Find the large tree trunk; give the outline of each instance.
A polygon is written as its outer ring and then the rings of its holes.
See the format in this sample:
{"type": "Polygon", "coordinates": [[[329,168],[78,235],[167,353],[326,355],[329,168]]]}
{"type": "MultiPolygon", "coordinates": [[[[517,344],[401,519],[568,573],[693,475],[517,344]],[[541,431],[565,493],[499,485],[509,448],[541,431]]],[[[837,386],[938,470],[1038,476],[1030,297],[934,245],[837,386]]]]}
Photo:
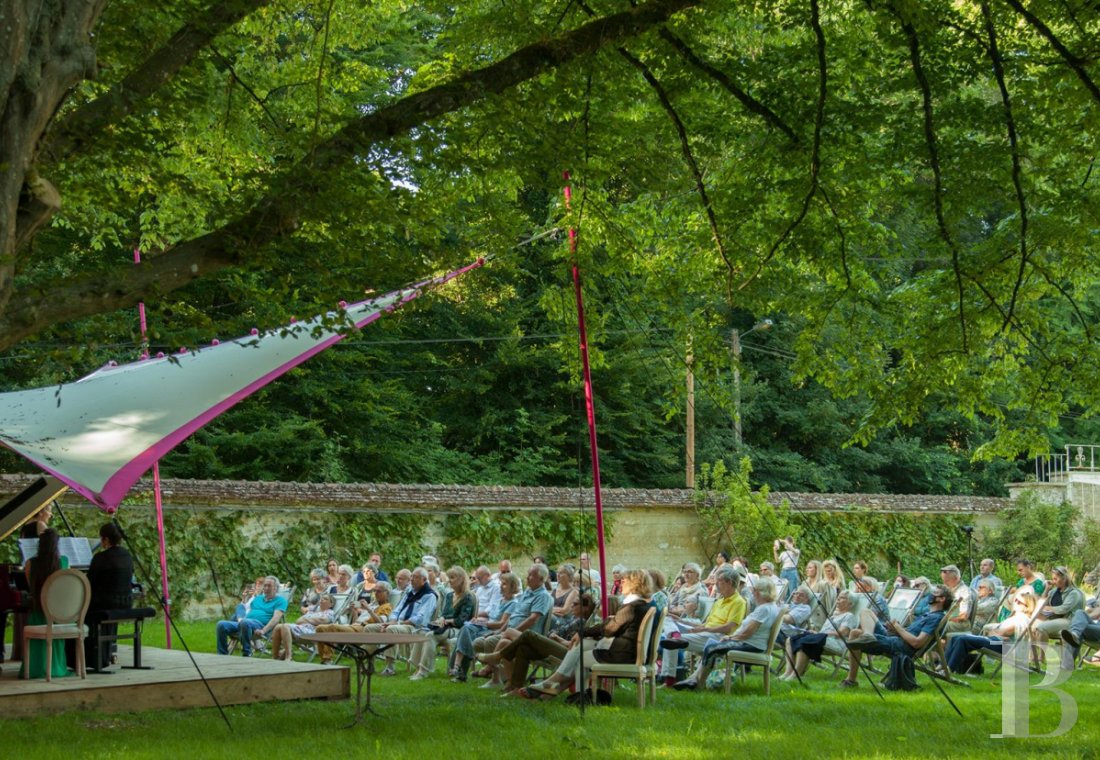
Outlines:
{"type": "Polygon", "coordinates": [[[48,181],[33,174],[34,157],[40,139],[71,88],[95,72],[95,59],[90,34],[107,0],[5,0],[0,5],[0,312],[5,309],[11,297],[13,278],[18,266],[17,245],[45,223],[59,209],[59,197],[48,181]]]}

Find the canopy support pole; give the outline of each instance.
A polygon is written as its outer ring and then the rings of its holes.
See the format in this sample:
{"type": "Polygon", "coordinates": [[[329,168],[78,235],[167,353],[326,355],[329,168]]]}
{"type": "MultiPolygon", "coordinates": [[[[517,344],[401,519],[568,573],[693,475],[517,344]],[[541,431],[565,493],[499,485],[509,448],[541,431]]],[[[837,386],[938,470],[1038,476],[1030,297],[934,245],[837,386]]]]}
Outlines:
{"type": "MultiPolygon", "coordinates": [[[[597,433],[593,391],[588,350],[588,344],[581,282],[577,255],[578,235],[576,227],[571,225],[568,231],[569,245],[572,263],[572,274],[577,310],[580,350],[582,361],[587,419],[592,466],[599,564],[601,613],[602,617],[607,617],[608,611],[606,588],[606,567],[605,544],[597,433]]],[[[571,187],[569,183],[570,175],[568,171],[563,174],[565,182],[564,195],[567,212],[571,210],[571,187]]]]}
{"type": "MultiPolygon", "coordinates": [[[[162,500],[159,460],[153,463],[154,498],[159,550],[159,560],[161,575],[161,597],[165,615],[166,649],[172,649],[168,572],[166,554],[166,542],[162,500]]],[[[147,336],[147,322],[144,302],[138,302],[138,308],[142,345],[141,359],[149,359],[149,346],[147,336]]],[[[134,248],[134,265],[140,265],[140,249],[134,248]]]]}

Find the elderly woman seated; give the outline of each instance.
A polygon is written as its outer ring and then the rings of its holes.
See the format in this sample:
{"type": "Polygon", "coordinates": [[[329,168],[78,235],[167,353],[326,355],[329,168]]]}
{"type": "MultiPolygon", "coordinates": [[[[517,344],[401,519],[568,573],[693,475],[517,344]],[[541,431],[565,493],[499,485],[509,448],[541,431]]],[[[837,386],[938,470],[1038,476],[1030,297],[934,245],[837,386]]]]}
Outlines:
{"type": "Polygon", "coordinates": [[[700,683],[705,684],[708,676],[719,659],[729,652],[738,651],[761,653],[767,650],[772,628],[780,613],[776,600],[777,587],[774,578],[767,576],[760,576],[753,588],[753,594],[756,605],[752,612],[744,619],[733,634],[720,639],[707,642],[698,666],[694,674],[688,678],[673,685],[677,690],[695,690],[700,683]]]}
{"type": "Polygon", "coordinates": [[[310,576],[311,588],[306,590],[300,602],[300,614],[304,615],[317,607],[321,595],[327,592],[327,577],[324,570],[320,568],[316,568],[311,571],[310,576]]]}
{"type": "Polygon", "coordinates": [[[823,653],[838,656],[846,652],[846,641],[850,631],[858,625],[857,616],[853,613],[851,593],[845,590],[838,593],[835,608],[823,625],[820,631],[793,635],[786,642],[786,657],[787,667],[780,680],[796,680],[804,674],[810,661],[820,662],[823,653]]]}
{"type": "MultiPolygon", "coordinates": [[[[374,590],[374,603],[361,610],[357,618],[351,624],[344,624],[330,623],[316,626],[316,633],[357,632],[364,632],[367,625],[383,623],[393,611],[393,606],[390,600],[390,585],[383,581],[377,581],[374,590]]],[[[323,643],[318,645],[318,653],[322,664],[327,664],[331,661],[333,654],[332,647],[323,643]]]]}
{"type": "MultiPolygon", "coordinates": [[[[566,690],[574,681],[580,668],[582,652],[587,660],[605,663],[630,663],[636,660],[638,639],[643,618],[652,605],[648,600],[652,593],[650,575],[644,570],[627,570],[621,574],[622,594],[622,604],[614,616],[597,625],[584,630],[581,635],[575,636],[569,649],[565,652],[560,666],[549,678],[524,690],[521,696],[537,698],[551,698],[566,690]]],[[[587,681],[587,672],[582,672],[580,680],[581,684],[587,681]]]]}
{"type": "Polygon", "coordinates": [[[315,632],[316,626],[332,623],[334,615],[334,597],[328,593],[320,594],[317,606],[299,617],[294,624],[279,624],[273,630],[271,635],[272,651],[272,658],[290,661],[293,657],[293,641],[295,636],[309,635],[315,632]]]}
{"type": "Polygon", "coordinates": [[[671,621],[674,631],[660,641],[663,652],[660,676],[668,686],[674,683],[677,664],[677,658],[669,654],[672,650],[687,649],[700,655],[707,643],[734,631],[744,618],[747,611],[747,603],[740,593],[744,577],[730,563],[726,563],[716,573],[718,596],[703,624],[696,624],[670,614],[667,619],[671,621]]]}
{"type": "Polygon", "coordinates": [[[692,606],[692,613],[697,608],[699,596],[708,596],[708,592],[700,578],[702,570],[700,565],[692,561],[683,565],[680,575],[671,593],[668,610],[668,614],[682,617],[689,616],[686,606],[689,602],[692,606]]]}

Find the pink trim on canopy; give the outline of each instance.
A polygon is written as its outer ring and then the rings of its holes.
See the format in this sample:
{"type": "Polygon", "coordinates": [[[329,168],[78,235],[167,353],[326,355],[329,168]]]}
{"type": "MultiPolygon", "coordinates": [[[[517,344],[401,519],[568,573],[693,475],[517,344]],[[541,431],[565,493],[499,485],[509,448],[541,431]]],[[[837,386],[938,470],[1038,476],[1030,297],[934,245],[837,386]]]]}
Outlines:
{"type": "MultiPolygon", "coordinates": [[[[134,457],[108,478],[100,493],[37,457],[15,449],[21,454],[109,513],[113,513],[135,483],[161,458],[186,438],[222,413],[293,368],[344,338],[345,334],[334,334],[255,379],[168,434],[134,457]]],[[[485,259],[479,257],[475,262],[445,275],[418,283],[414,288],[392,291],[383,296],[365,300],[352,305],[350,310],[398,296],[396,301],[355,321],[353,326],[360,329],[379,319],[385,314],[419,297],[426,287],[436,287],[485,264],[485,259]]],[[[228,341],[218,346],[200,350],[230,350],[233,343],[228,341]]],[[[144,360],[141,364],[172,361],[168,358],[144,360]]],[[[121,371],[127,368],[122,366],[100,371],[105,372],[121,371]]]]}

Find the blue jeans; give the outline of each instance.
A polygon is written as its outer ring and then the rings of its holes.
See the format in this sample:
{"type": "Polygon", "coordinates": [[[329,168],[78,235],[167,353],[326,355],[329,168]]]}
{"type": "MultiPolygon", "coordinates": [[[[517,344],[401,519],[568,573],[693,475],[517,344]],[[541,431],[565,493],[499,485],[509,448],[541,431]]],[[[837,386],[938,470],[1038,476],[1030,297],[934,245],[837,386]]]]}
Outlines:
{"type": "Polygon", "coordinates": [[[862,653],[874,655],[884,655],[892,657],[903,654],[911,657],[916,651],[906,643],[901,637],[889,634],[881,622],[876,622],[874,633],[876,641],[855,643],[850,645],[862,653]]]}
{"type": "Polygon", "coordinates": [[[791,594],[798,588],[800,581],[797,568],[785,568],[780,573],[780,577],[787,581],[786,596],[789,600],[791,594]]]}
{"type": "Polygon", "coordinates": [[[464,657],[472,659],[475,655],[473,647],[473,643],[476,638],[484,635],[490,630],[485,626],[468,620],[459,631],[455,645],[455,651],[462,653],[464,657]]]}
{"type": "Polygon", "coordinates": [[[252,651],[252,640],[254,632],[264,627],[264,623],[246,618],[239,621],[224,620],[217,623],[216,629],[217,649],[218,654],[228,655],[228,638],[238,638],[241,644],[243,656],[250,656],[252,651]]]}
{"type": "Polygon", "coordinates": [[[971,634],[960,634],[951,637],[945,655],[948,668],[954,673],[965,673],[967,669],[967,657],[972,652],[984,648],[1001,651],[1003,647],[1004,640],[998,637],[988,637],[971,634]]]}

